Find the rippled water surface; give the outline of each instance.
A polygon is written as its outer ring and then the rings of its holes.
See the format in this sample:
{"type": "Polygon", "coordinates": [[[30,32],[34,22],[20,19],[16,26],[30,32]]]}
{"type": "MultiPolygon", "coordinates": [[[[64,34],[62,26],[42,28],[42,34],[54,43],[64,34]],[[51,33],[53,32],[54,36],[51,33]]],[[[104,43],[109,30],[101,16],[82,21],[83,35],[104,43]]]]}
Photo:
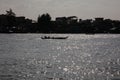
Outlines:
{"type": "Polygon", "coordinates": [[[0,34],[0,80],[120,80],[120,36],[119,34],[115,35],[114,34],[110,35],[106,34],[107,35],[101,34],[94,35],[74,34],[0,34]],[[69,38],[64,40],[42,40],[40,37],[45,35],[50,36],[69,36],[69,38]]]}

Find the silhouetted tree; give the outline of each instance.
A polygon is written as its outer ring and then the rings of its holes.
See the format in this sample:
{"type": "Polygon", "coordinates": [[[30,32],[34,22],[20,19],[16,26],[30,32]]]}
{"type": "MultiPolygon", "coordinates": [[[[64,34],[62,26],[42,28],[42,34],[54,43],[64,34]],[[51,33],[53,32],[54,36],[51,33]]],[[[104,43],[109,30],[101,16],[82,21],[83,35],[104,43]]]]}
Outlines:
{"type": "Polygon", "coordinates": [[[48,22],[49,24],[51,20],[51,16],[47,13],[40,16],[39,14],[38,19],[38,23],[42,24],[43,25],[48,25],[48,22]]]}
{"type": "Polygon", "coordinates": [[[16,14],[11,10],[13,9],[9,9],[9,11],[6,10],[6,14],[8,23],[8,27],[7,27],[9,30],[9,32],[12,31],[13,27],[15,27],[15,20],[16,22],[15,18],[16,14]]]}
{"type": "Polygon", "coordinates": [[[51,17],[47,12],[46,14],[42,14],[41,17],[39,14],[38,18],[37,23],[38,21],[38,28],[40,32],[49,32],[50,30],[51,18],[51,17]]]}
{"type": "Polygon", "coordinates": [[[16,14],[12,11],[11,7],[8,12],[6,9],[6,15],[9,16],[16,16],[16,14]]]}

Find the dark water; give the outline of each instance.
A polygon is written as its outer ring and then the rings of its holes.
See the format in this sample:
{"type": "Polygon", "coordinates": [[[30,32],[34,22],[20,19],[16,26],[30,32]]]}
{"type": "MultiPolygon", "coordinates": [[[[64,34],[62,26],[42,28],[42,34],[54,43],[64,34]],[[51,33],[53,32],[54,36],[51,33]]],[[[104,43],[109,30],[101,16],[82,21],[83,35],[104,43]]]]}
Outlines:
{"type": "Polygon", "coordinates": [[[73,34],[52,34],[49,36],[69,36],[69,38],[65,40],[43,40],[39,37],[41,36],[48,35],[50,34],[0,34],[0,80],[120,80],[120,35],[106,35],[102,34],[98,35],[87,35],[81,34],[83,35],[73,34]]]}

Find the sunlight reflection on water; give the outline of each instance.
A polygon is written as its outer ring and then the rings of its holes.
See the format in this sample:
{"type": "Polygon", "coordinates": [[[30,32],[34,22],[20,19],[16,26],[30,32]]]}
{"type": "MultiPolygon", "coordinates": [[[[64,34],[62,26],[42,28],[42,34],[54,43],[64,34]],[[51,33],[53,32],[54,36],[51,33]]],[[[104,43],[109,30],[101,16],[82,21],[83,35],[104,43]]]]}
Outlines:
{"type": "MultiPolygon", "coordinates": [[[[45,34],[12,34],[11,35],[5,34],[1,34],[0,43],[0,52],[1,56],[0,57],[0,80],[109,80],[120,77],[120,54],[119,56],[120,50],[120,35],[87,35],[63,34],[62,35],[63,36],[69,35],[69,38],[66,40],[42,40],[39,38],[45,34]]],[[[54,34],[50,36],[62,36],[60,35],[62,34],[54,34]]],[[[46,34],[46,35],[50,35],[48,34],[46,34]]]]}

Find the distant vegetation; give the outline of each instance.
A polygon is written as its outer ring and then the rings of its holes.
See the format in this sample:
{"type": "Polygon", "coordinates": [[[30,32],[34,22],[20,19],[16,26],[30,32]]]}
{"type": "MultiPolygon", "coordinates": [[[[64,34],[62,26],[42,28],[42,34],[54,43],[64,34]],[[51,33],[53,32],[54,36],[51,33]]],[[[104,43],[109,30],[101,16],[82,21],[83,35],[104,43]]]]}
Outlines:
{"type": "Polygon", "coordinates": [[[6,14],[1,14],[0,17],[0,33],[84,33],[88,34],[101,33],[120,33],[120,22],[119,20],[115,20],[100,18],[99,17],[94,19],[95,20],[90,19],[86,19],[86,20],[79,19],[75,16],[63,17],[58,17],[54,20],[55,21],[51,20],[51,18],[50,14],[46,13],[46,14],[39,15],[37,21],[34,21],[30,19],[28,19],[23,16],[17,17],[15,13],[14,13],[11,8],[10,10],[6,11],[6,14]]]}

